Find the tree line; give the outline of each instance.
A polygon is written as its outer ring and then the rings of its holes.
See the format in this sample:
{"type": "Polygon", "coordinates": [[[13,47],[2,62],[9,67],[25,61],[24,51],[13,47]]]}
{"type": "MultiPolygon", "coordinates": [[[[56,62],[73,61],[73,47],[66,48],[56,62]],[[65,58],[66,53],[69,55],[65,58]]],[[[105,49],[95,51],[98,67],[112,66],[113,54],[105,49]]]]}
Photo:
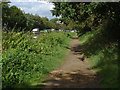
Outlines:
{"type": "Polygon", "coordinates": [[[65,24],[60,24],[55,22],[59,21],[59,18],[54,18],[50,20],[46,17],[40,17],[39,15],[35,15],[28,13],[27,14],[23,11],[18,8],[19,7],[14,6],[10,6],[9,3],[11,2],[3,2],[2,5],[2,17],[3,27],[7,27],[7,30],[10,31],[14,29],[14,31],[20,31],[24,30],[25,31],[29,31],[33,29],[34,28],[40,28],[41,30],[46,29],[52,29],[52,28],[57,30],[60,29],[73,29],[75,28],[71,25],[72,21],[70,21],[67,25],[65,24]]]}

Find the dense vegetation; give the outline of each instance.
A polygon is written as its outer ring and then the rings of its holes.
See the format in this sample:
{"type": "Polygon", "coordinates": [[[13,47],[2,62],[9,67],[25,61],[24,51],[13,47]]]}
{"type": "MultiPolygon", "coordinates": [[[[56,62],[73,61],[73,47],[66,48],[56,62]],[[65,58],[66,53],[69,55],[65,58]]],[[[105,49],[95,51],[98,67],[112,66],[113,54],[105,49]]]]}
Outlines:
{"type": "Polygon", "coordinates": [[[76,29],[80,40],[83,47],[83,51],[87,59],[90,63],[91,68],[95,70],[100,77],[102,87],[109,88],[117,88],[119,87],[118,76],[119,69],[118,64],[120,55],[118,54],[119,52],[119,47],[118,49],[120,38],[120,34],[119,36],[120,30],[120,21],[119,23],[120,17],[120,2],[113,2],[115,3],[107,2],[96,3],[90,2],[85,2],[87,3],[81,2],[56,2],[54,3],[55,7],[53,11],[50,11],[54,14],[52,15],[61,16],[60,20],[56,18],[55,19],[49,20],[45,17],[41,17],[37,15],[27,14],[23,13],[20,9],[15,6],[10,7],[8,3],[2,3],[3,15],[2,14],[3,22],[3,26],[7,26],[7,32],[3,32],[3,56],[2,60],[3,64],[3,73],[2,77],[3,81],[3,87],[16,87],[24,85],[29,85],[33,83],[35,81],[40,81],[46,76],[48,72],[55,68],[61,61],[61,57],[65,56],[65,50],[68,45],[69,37],[70,35],[66,33],[46,33],[46,35],[42,34],[36,39],[33,38],[33,35],[28,32],[24,34],[23,34],[22,30],[29,31],[34,28],[38,27],[41,29],[48,29],[52,28],[57,29],[76,29]],[[59,20],[63,22],[64,23],[60,25],[55,22],[59,20]],[[18,31],[19,32],[14,32],[14,31],[18,31]]]}
{"type": "Polygon", "coordinates": [[[72,34],[65,32],[67,33],[62,32],[50,33],[45,33],[38,35],[37,39],[34,39],[33,36],[34,36],[30,31],[34,28],[40,28],[40,30],[47,29],[51,29],[53,28],[58,30],[59,28],[64,29],[71,28],[70,24],[67,28],[67,25],[56,23],[56,22],[60,20],[57,18],[49,20],[47,17],[41,17],[37,15],[27,14],[26,14],[18,8],[15,6],[9,6],[9,3],[7,2],[3,2],[2,4],[2,8],[3,12],[2,15],[3,21],[2,46],[2,64],[3,68],[2,69],[3,71],[2,76],[2,80],[3,88],[14,87],[30,87],[32,84],[39,83],[48,75],[48,72],[52,70],[58,66],[66,54],[66,49],[69,44],[68,43],[70,39],[72,36],[72,34]],[[64,28],[61,27],[65,26],[64,27],[64,28]]]}
{"type": "Polygon", "coordinates": [[[55,7],[53,11],[52,10],[53,15],[60,16],[62,17],[61,20],[66,23],[70,21],[68,20],[73,20],[75,24],[75,26],[78,31],[78,35],[80,36],[80,35],[93,30],[98,30],[95,28],[98,28],[102,26],[103,25],[104,25],[104,29],[102,30],[102,34],[103,34],[107,35],[107,39],[108,38],[112,41],[118,41],[120,37],[119,34],[120,29],[119,31],[120,23],[119,21],[120,17],[120,12],[119,14],[120,10],[119,8],[120,6],[120,2],[116,2],[112,3],[108,2],[93,3],[88,2],[84,3],[72,2],[65,2],[61,3],[57,2],[53,4],[55,4],[55,7]]]}
{"type": "Polygon", "coordinates": [[[104,36],[100,33],[99,34],[99,30],[94,31],[88,32],[80,37],[80,42],[83,47],[83,52],[86,56],[86,61],[87,59],[90,63],[91,70],[92,69],[94,69],[99,76],[100,77],[101,85],[104,88],[118,88],[119,86],[119,79],[118,81],[119,74],[118,59],[119,55],[118,52],[119,48],[118,47],[118,43],[114,42],[115,43],[108,43],[108,42],[104,36]]]}
{"type": "Polygon", "coordinates": [[[2,14],[3,22],[3,27],[8,27],[6,28],[10,30],[9,31],[13,29],[18,31],[18,30],[20,31],[24,29],[26,31],[30,31],[34,28],[40,28],[41,30],[46,29],[50,29],[52,28],[57,29],[57,23],[52,21],[57,21],[58,19],[56,18],[52,20],[50,20],[46,17],[41,17],[38,15],[33,15],[28,13],[28,14],[25,13],[17,7],[15,6],[10,6],[8,2],[3,2],[2,5],[2,12],[3,10],[2,14]]]}
{"type": "Polygon", "coordinates": [[[102,87],[109,88],[118,88],[119,86],[118,77],[119,67],[118,69],[119,53],[118,55],[119,50],[118,46],[119,46],[120,37],[119,32],[120,34],[120,21],[119,23],[120,17],[120,2],[113,2],[115,3],[109,2],[96,2],[98,3],[90,2],[85,2],[87,3],[81,2],[62,2],[60,3],[56,2],[54,3],[55,7],[53,11],[52,10],[53,15],[59,16],[63,17],[60,19],[64,22],[68,22],[69,20],[73,20],[75,24],[75,29],[77,29],[77,32],[81,42],[83,46],[83,51],[85,55],[91,64],[91,68],[97,69],[96,71],[101,78],[101,81],[102,87]]]}
{"type": "Polygon", "coordinates": [[[67,25],[58,23],[56,22],[60,20],[57,18],[52,19],[50,20],[46,17],[41,17],[38,15],[37,14],[35,15],[28,13],[27,14],[25,13],[17,7],[15,6],[10,6],[8,2],[3,2],[2,5],[2,12],[3,10],[2,14],[3,22],[2,20],[3,26],[3,27],[8,28],[3,30],[10,31],[12,30],[17,31],[30,31],[34,28],[40,28],[40,30],[49,29],[57,29],[55,30],[62,29],[73,29],[73,26],[69,25],[71,24],[67,25]]]}
{"type": "Polygon", "coordinates": [[[36,39],[33,38],[33,34],[32,36],[29,32],[25,34],[22,33],[24,32],[15,33],[17,32],[8,32],[10,33],[3,32],[3,49],[2,60],[3,66],[2,71],[3,69],[2,78],[3,88],[14,87],[28,86],[38,81],[42,81],[44,77],[48,74],[48,72],[52,70],[62,62],[62,58],[64,58],[66,51],[66,47],[68,46],[68,42],[70,39],[71,34],[68,35],[68,33],[46,33],[46,35],[42,34],[36,39]]]}

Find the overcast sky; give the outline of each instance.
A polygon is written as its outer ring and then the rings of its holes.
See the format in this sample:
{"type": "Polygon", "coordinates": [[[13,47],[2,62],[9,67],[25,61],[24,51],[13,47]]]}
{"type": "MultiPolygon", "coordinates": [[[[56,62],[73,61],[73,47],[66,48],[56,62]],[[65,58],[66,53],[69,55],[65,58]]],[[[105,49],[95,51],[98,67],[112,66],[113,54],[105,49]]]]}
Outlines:
{"type": "Polygon", "coordinates": [[[54,6],[53,3],[49,3],[45,1],[40,1],[42,2],[14,2],[10,3],[10,6],[14,5],[21,9],[22,10],[26,13],[31,13],[35,15],[36,14],[42,17],[47,17],[49,19],[55,18],[55,16],[53,17],[51,12],[49,11],[52,10],[54,6]]]}

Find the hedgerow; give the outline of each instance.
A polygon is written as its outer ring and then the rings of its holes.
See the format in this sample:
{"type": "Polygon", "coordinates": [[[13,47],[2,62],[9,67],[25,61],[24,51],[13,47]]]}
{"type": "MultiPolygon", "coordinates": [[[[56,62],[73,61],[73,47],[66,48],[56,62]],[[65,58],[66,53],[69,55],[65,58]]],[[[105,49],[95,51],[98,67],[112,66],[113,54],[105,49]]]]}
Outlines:
{"type": "Polygon", "coordinates": [[[67,33],[62,32],[56,33],[48,33],[39,35],[37,39],[34,39],[32,34],[29,32],[24,34],[23,32],[7,32],[9,33],[3,32],[3,47],[2,62],[2,66],[3,66],[2,70],[3,70],[2,74],[2,78],[3,88],[10,87],[18,87],[23,84],[26,85],[34,81],[39,79],[39,81],[42,80],[45,75],[49,73],[48,72],[54,69],[61,61],[62,57],[64,57],[65,51],[67,49],[64,49],[68,46],[68,42],[70,39],[67,33]]]}

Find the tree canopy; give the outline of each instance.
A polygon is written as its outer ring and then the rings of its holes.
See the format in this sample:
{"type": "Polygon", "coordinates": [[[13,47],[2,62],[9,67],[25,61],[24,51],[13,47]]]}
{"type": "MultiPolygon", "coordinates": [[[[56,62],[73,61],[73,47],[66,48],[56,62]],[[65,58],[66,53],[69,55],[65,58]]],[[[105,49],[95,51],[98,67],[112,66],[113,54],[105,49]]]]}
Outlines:
{"type": "Polygon", "coordinates": [[[3,11],[2,15],[3,23],[3,28],[4,26],[6,27],[10,30],[12,30],[14,27],[14,30],[19,31],[19,30],[22,31],[20,30],[30,31],[34,28],[40,28],[40,30],[46,29],[50,29],[54,28],[55,29],[60,29],[58,28],[59,26],[56,22],[56,21],[60,20],[56,18],[51,20],[50,20],[46,17],[40,17],[39,15],[35,15],[28,13],[27,14],[25,13],[17,7],[15,6],[10,6],[9,3],[5,2],[3,2],[2,5],[2,11],[3,11]]]}
{"type": "Polygon", "coordinates": [[[111,38],[117,40],[119,39],[119,35],[118,33],[120,32],[119,27],[120,29],[120,21],[119,23],[120,17],[120,2],[113,2],[115,3],[111,2],[54,2],[55,7],[54,10],[51,11],[53,15],[57,16],[61,16],[61,18],[62,22],[66,23],[70,20],[73,20],[76,24],[76,26],[75,26],[79,33],[83,32],[83,34],[86,32],[93,30],[101,25],[104,25],[106,21],[106,25],[107,29],[104,29],[103,33],[104,33],[108,34],[109,32],[109,38],[111,38]],[[110,27],[112,28],[109,28],[110,27]]]}

